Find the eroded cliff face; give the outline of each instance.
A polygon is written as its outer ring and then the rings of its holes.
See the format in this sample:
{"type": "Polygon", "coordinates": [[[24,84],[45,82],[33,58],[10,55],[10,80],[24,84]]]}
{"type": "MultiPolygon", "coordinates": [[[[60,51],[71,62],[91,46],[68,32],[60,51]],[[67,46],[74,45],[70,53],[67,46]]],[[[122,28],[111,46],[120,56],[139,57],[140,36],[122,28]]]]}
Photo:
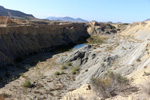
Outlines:
{"type": "Polygon", "coordinates": [[[22,25],[29,24],[29,21],[25,20],[20,21],[22,20],[20,20],[12,19],[6,16],[0,16],[0,27],[14,26],[15,24],[15,26],[18,25],[22,25]]]}
{"type": "Polygon", "coordinates": [[[93,22],[89,23],[90,28],[89,26],[87,30],[90,35],[107,35],[116,34],[117,32],[117,31],[116,27],[108,23],[107,23],[93,22]]]}
{"type": "Polygon", "coordinates": [[[38,52],[54,50],[59,48],[62,46],[66,46],[70,45],[75,44],[80,40],[83,40],[89,37],[89,34],[87,33],[87,29],[85,25],[86,24],[78,23],[72,23],[74,24],[60,25],[38,25],[18,26],[4,27],[0,27],[0,65],[2,66],[6,64],[9,64],[14,63],[15,60],[21,57],[27,56],[34,53],[38,53],[38,52]]]}

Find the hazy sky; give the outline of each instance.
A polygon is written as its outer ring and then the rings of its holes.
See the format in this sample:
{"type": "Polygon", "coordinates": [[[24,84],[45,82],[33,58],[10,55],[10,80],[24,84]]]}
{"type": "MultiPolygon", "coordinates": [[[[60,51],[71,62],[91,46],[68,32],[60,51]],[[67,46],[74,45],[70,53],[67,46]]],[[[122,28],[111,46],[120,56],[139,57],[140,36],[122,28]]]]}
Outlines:
{"type": "Polygon", "coordinates": [[[46,18],[50,16],[64,16],[68,16],[76,18],[80,17],[81,18],[91,21],[91,20],[95,20],[103,22],[109,21],[116,22],[127,22],[142,21],[147,19],[150,18],[150,0],[0,0],[0,5],[10,9],[19,10],[26,13],[31,14],[38,18],[46,18]]]}

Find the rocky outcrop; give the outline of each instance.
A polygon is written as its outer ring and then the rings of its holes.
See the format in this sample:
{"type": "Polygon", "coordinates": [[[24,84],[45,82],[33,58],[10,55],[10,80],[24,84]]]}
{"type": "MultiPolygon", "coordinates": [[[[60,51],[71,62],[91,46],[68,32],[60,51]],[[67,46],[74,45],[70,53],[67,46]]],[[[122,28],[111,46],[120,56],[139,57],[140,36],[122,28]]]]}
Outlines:
{"type": "Polygon", "coordinates": [[[18,25],[22,25],[29,24],[29,22],[27,21],[22,21],[24,20],[20,21],[22,20],[11,19],[8,17],[4,16],[0,16],[0,27],[14,26],[15,24],[15,26],[18,25]]]}
{"type": "Polygon", "coordinates": [[[57,59],[57,62],[61,64],[65,64],[65,63],[69,62],[73,65],[71,66],[79,66],[81,71],[80,70],[80,74],[76,77],[76,85],[77,87],[81,85],[79,84],[89,83],[92,77],[99,77],[103,76],[103,75],[110,67],[112,62],[113,63],[118,57],[117,55],[113,55],[107,56],[103,53],[99,54],[95,52],[93,52],[92,47],[91,45],[87,45],[87,46],[81,48],[73,52],[67,56],[62,56],[57,59]]]}
{"type": "Polygon", "coordinates": [[[110,34],[108,35],[113,34],[117,33],[117,31],[114,26],[110,25],[112,24],[105,23],[91,22],[89,28],[87,30],[89,34],[94,35],[98,34],[103,35],[107,35],[110,34]]]}
{"type": "Polygon", "coordinates": [[[129,27],[125,28],[127,29],[122,32],[121,33],[122,36],[125,36],[135,38],[135,39],[144,41],[145,40],[150,39],[150,27],[149,29],[150,25],[150,21],[147,21],[143,22],[135,22],[127,26],[129,27]]]}
{"type": "Polygon", "coordinates": [[[58,57],[60,58],[56,61],[59,63],[63,64],[64,63],[71,62],[73,66],[81,66],[88,62],[89,60],[89,62],[96,57],[96,54],[93,52],[91,52],[90,48],[91,50],[91,45],[88,45],[75,51],[66,57],[67,56],[58,57]]]}
{"type": "Polygon", "coordinates": [[[102,100],[102,98],[98,97],[95,92],[94,90],[91,90],[88,84],[85,84],[83,85],[79,88],[73,91],[69,92],[64,96],[62,100],[102,100]]]}
{"type": "Polygon", "coordinates": [[[22,26],[0,27],[0,47],[1,45],[0,52],[0,65],[9,64],[9,63],[13,63],[15,59],[20,59],[20,57],[27,56],[31,54],[40,52],[54,50],[62,46],[64,47],[67,46],[74,44],[76,44],[78,41],[86,39],[89,35],[86,30],[87,29],[85,25],[86,24],[77,23],[73,23],[75,24],[59,25],[40,25],[34,26],[36,25],[26,26],[22,26]]]}

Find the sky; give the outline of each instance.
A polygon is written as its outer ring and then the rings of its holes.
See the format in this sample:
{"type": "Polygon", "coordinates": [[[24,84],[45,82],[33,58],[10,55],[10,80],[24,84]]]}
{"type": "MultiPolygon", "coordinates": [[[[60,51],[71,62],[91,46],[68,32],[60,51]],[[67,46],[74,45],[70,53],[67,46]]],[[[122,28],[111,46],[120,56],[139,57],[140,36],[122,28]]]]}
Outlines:
{"type": "Polygon", "coordinates": [[[128,23],[132,22],[143,21],[149,18],[150,18],[150,0],[0,0],[0,5],[5,7],[6,8],[10,9],[17,10],[30,14],[31,14],[38,18],[46,18],[50,16],[62,17],[69,16],[75,18],[80,18],[91,21],[94,20],[101,22],[105,22],[109,21],[116,22],[124,22],[128,23]]]}

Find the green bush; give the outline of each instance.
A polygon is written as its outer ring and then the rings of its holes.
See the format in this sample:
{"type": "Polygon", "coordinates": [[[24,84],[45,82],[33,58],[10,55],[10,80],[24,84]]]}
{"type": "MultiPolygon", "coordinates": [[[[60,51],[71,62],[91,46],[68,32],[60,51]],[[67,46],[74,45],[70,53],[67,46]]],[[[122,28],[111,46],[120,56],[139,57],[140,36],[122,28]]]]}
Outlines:
{"type": "Polygon", "coordinates": [[[72,74],[76,74],[79,70],[79,67],[74,67],[72,70],[72,74]]]}
{"type": "Polygon", "coordinates": [[[67,67],[63,65],[61,67],[62,71],[63,69],[67,69],[67,67]]]}
{"type": "Polygon", "coordinates": [[[23,84],[24,87],[31,88],[32,86],[32,85],[29,79],[26,79],[24,83],[23,84]]]}
{"type": "Polygon", "coordinates": [[[117,29],[117,31],[120,31],[122,29],[117,29]]]}
{"type": "Polygon", "coordinates": [[[56,75],[60,75],[60,72],[57,71],[53,74],[56,75]]]}
{"type": "Polygon", "coordinates": [[[72,66],[72,63],[70,62],[67,63],[68,66],[72,66]]]}
{"type": "Polygon", "coordinates": [[[18,74],[24,78],[28,78],[23,74],[25,73],[23,73],[18,74]]]}

